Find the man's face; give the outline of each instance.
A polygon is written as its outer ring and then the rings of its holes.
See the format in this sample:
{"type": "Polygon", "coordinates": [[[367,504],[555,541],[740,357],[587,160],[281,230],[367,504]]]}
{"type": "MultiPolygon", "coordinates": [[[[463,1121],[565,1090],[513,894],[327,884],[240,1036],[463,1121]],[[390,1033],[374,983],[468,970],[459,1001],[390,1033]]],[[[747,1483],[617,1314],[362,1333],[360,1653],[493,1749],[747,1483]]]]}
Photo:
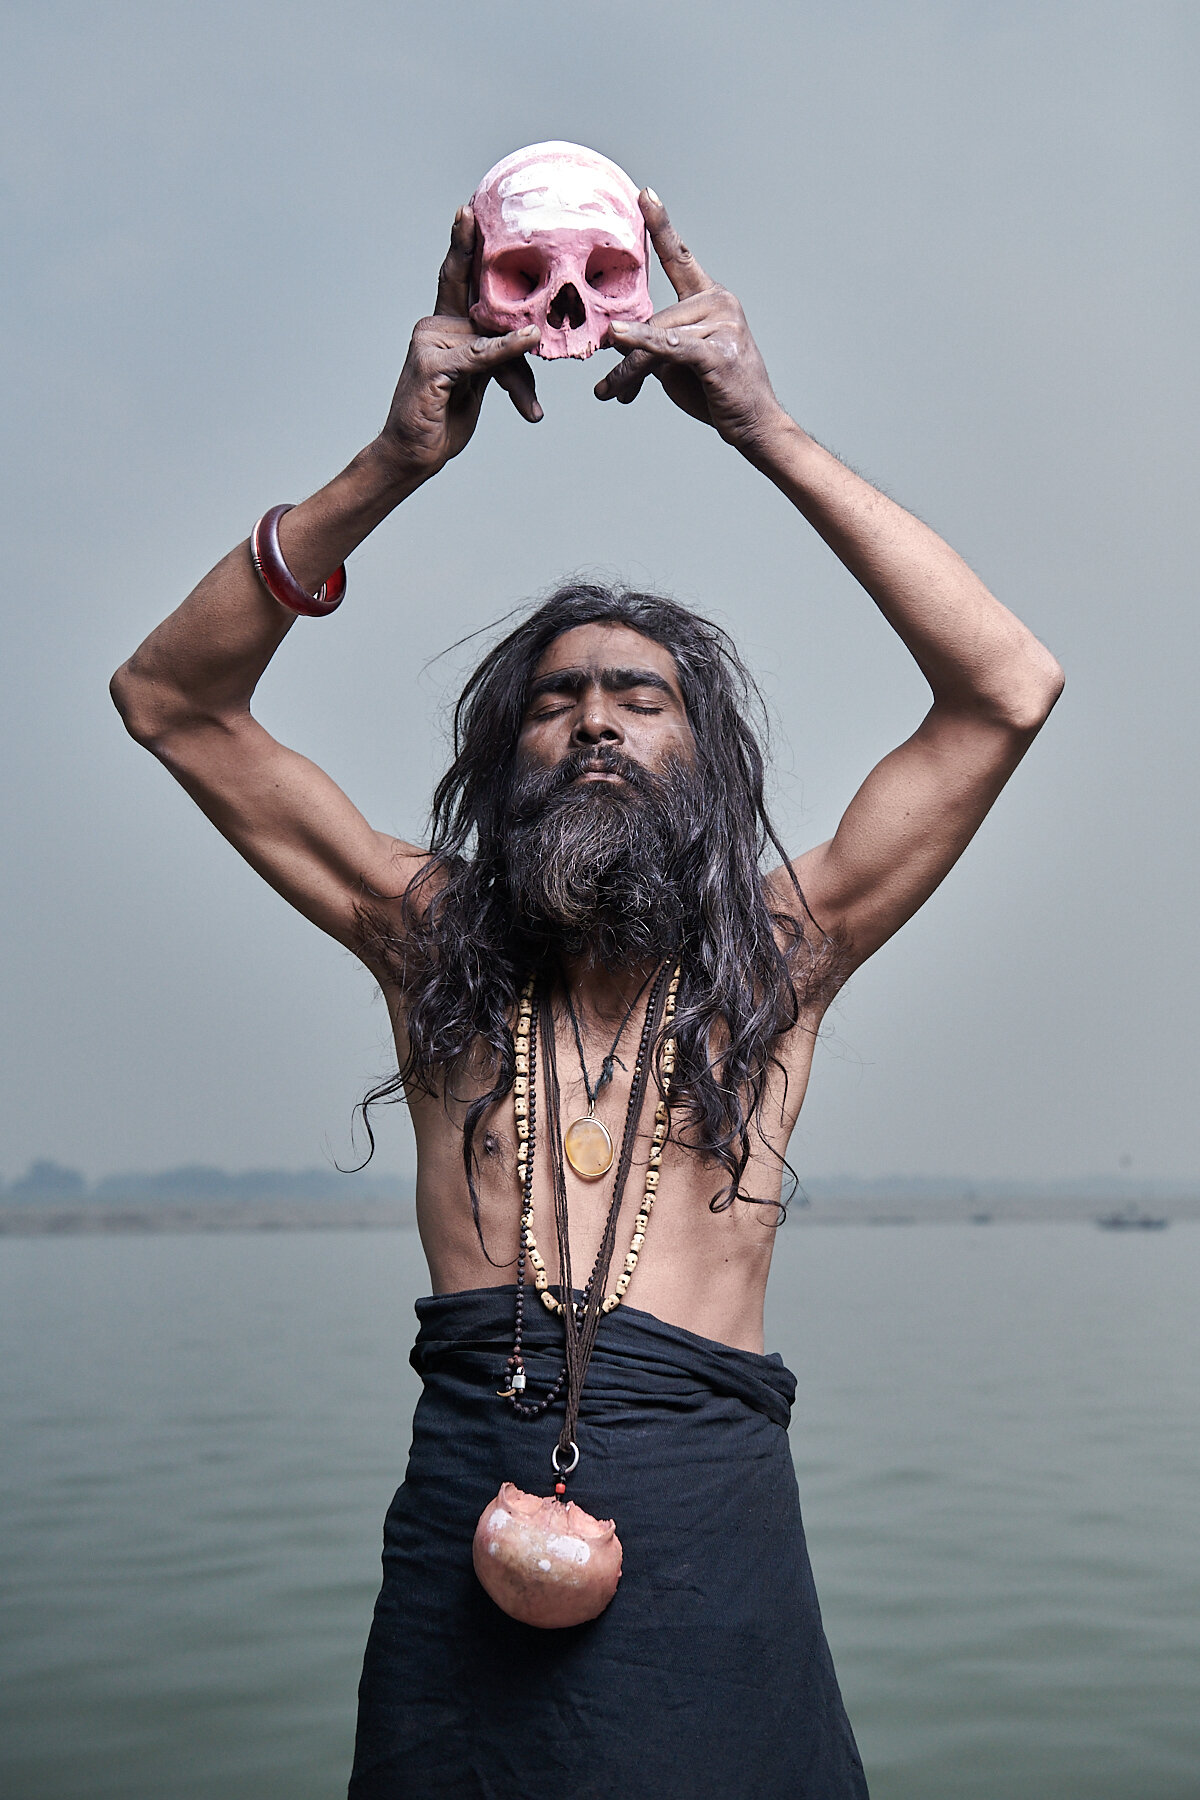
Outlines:
{"type": "Polygon", "coordinates": [[[602,768],[606,753],[614,751],[658,775],[671,763],[692,763],[695,747],[673,656],[660,645],[627,626],[592,623],[565,632],[547,648],[536,667],[516,750],[520,763],[549,770],[568,757],[595,751],[597,767],[584,770],[576,779],[579,783],[606,782],[624,786],[620,776],[602,768]]]}
{"type": "Polygon", "coordinates": [[[684,862],[702,827],[694,742],[673,657],[662,647],[628,627],[592,624],[567,631],[548,648],[535,671],[512,774],[504,843],[505,877],[514,917],[530,936],[569,954],[587,953],[610,966],[663,954],[680,939],[684,862]]]}

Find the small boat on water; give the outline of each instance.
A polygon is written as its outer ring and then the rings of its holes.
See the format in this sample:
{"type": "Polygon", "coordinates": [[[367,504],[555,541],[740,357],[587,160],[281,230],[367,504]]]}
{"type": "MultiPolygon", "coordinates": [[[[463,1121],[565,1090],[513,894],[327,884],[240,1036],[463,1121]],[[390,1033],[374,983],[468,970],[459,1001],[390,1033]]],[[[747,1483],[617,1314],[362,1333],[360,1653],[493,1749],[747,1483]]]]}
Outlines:
{"type": "Polygon", "coordinates": [[[1134,1205],[1097,1217],[1096,1223],[1103,1229],[1117,1231],[1142,1230],[1158,1230],[1165,1229],[1169,1222],[1167,1218],[1143,1213],[1134,1205]]]}

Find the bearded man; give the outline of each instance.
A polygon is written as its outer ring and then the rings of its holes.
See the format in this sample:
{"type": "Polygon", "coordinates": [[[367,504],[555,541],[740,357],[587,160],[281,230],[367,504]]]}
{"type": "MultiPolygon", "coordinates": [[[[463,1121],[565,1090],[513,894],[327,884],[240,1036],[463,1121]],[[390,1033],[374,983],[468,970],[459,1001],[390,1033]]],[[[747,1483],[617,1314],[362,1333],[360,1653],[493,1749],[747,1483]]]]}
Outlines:
{"type": "Polygon", "coordinates": [[[470,441],[489,380],[499,383],[528,422],[542,417],[527,361],[538,329],[480,338],[467,316],[475,223],[458,212],[433,314],[418,324],[384,429],[339,477],[284,516],[271,556],[233,549],[115,676],[113,693],[131,734],[159,757],[251,864],[304,915],[362,957],[388,996],[399,1061],[418,1145],[417,1216],[432,1281],[413,1358],[425,1381],[406,1478],[385,1525],[384,1580],[363,1670],[353,1796],[527,1796],[544,1788],[664,1799],[850,1800],[867,1792],[812,1589],[786,1433],[794,1379],[763,1347],[763,1303],[788,1140],[804,1097],[819,1019],[835,991],[933,892],[966,846],[1054,704],[1063,680],[1055,660],[934,533],[838,462],[782,411],[736,299],[701,271],[650,189],[638,201],[677,302],[644,324],[613,323],[608,340],[623,358],[595,388],[600,400],[633,401],[648,375],[778,487],[865,588],[928,679],[933,705],[912,736],[867,776],[831,840],[789,861],[763,805],[763,759],[747,716],[753,687],[728,638],[690,611],[655,596],[574,584],[529,614],[472,675],[456,711],[455,760],[435,793],[431,842],[423,849],[376,832],[320,770],[270,737],[249,711],[255,684],[294,621],[295,594],[313,592],[380,521],[470,441]],[[625,1571],[610,1605],[589,1623],[543,1631],[500,1610],[471,1571],[475,1519],[502,1481],[542,1495],[562,1460],[563,1409],[580,1464],[571,1499],[620,1525],[625,1571]],[[559,1373],[585,1318],[595,1329],[586,1377],[559,1373]]]}

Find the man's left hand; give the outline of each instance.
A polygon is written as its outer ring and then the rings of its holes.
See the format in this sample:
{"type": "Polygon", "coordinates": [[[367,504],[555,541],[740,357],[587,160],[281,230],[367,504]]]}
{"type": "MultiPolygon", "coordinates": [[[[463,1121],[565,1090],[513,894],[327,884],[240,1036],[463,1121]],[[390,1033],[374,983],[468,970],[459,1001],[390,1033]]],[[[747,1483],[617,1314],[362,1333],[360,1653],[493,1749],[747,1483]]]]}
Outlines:
{"type": "Polygon", "coordinates": [[[605,344],[626,354],[595,387],[596,398],[630,403],[637,397],[647,376],[653,375],[680,409],[715,428],[725,440],[751,456],[786,416],[773,392],[767,371],[737,298],[706,275],[683,242],[653,190],[644,189],[638,199],[657,256],[678,297],[677,303],[656,314],[648,322],[612,321],[605,344]]]}

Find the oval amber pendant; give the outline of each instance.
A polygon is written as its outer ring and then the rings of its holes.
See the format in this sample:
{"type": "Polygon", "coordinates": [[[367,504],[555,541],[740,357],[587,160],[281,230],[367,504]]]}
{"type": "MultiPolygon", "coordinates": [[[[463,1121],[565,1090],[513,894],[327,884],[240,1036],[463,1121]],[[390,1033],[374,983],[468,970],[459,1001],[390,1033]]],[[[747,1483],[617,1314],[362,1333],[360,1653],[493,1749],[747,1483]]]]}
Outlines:
{"type": "Polygon", "coordinates": [[[607,1173],[613,1164],[614,1155],[612,1139],[606,1127],[592,1115],[576,1119],[567,1127],[563,1140],[564,1151],[571,1168],[579,1175],[587,1179],[596,1179],[607,1173]]]}

